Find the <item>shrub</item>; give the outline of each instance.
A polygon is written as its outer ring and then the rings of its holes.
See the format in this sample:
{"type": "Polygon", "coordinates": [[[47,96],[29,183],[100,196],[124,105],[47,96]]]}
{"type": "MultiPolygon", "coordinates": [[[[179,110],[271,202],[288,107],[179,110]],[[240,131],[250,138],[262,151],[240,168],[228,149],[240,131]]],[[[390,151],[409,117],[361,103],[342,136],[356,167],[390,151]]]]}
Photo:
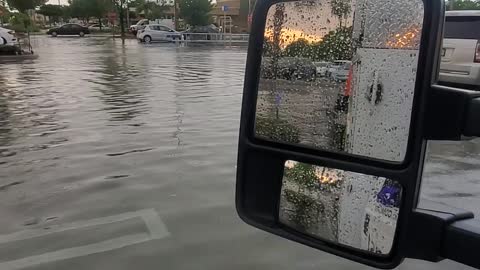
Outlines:
{"type": "Polygon", "coordinates": [[[274,141],[278,142],[291,143],[300,143],[299,134],[299,130],[294,126],[290,124],[284,120],[275,118],[257,117],[255,124],[255,131],[257,136],[265,138],[274,141]]]}

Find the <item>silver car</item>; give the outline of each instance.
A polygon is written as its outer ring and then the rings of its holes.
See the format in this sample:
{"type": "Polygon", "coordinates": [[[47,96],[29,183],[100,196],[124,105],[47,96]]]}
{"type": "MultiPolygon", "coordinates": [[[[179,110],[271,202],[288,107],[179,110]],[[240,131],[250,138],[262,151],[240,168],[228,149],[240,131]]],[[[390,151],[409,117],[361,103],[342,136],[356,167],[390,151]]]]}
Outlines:
{"type": "Polygon", "coordinates": [[[447,11],[444,33],[443,47],[441,53],[441,60],[439,76],[439,83],[447,85],[470,89],[480,90],[480,10],[468,10],[464,11],[447,11]]]}
{"type": "Polygon", "coordinates": [[[137,34],[137,39],[140,41],[144,42],[149,43],[153,41],[170,41],[181,40],[182,36],[182,34],[166,26],[157,24],[149,24],[151,25],[147,25],[144,29],[139,30],[137,34]]]}
{"type": "Polygon", "coordinates": [[[346,62],[342,65],[336,69],[332,72],[331,77],[334,81],[345,81],[348,79],[349,71],[351,66],[351,62],[349,61],[347,62],[346,62]]]}
{"type": "Polygon", "coordinates": [[[336,70],[340,68],[347,62],[350,62],[347,60],[335,60],[333,63],[329,64],[329,66],[326,72],[326,77],[327,77],[331,78],[333,74],[336,70]]]}
{"type": "Polygon", "coordinates": [[[0,27],[0,45],[13,45],[17,44],[17,40],[15,36],[15,32],[12,30],[0,27]]]}

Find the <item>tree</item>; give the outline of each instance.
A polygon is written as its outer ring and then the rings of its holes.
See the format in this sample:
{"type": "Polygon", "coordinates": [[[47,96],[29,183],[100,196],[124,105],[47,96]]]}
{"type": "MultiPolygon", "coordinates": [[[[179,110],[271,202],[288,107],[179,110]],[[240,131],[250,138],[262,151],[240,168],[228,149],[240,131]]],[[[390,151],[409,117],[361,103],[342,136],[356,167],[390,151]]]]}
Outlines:
{"type": "Polygon", "coordinates": [[[78,18],[85,21],[86,19],[87,21],[89,16],[87,6],[85,0],[69,0],[69,15],[72,17],[78,18]]]}
{"type": "Polygon", "coordinates": [[[60,17],[63,15],[64,11],[65,10],[61,7],[63,6],[57,5],[46,4],[39,7],[41,8],[36,12],[43,15],[49,17],[49,23],[51,24],[52,20],[54,22],[59,22],[60,17]]]}
{"type": "Polygon", "coordinates": [[[107,0],[72,0],[69,2],[70,16],[75,17],[82,19],[87,22],[90,17],[97,18],[101,26],[101,19],[105,17],[107,11],[111,9],[111,3],[107,0]]]}
{"type": "Polygon", "coordinates": [[[342,27],[342,21],[347,18],[351,11],[351,0],[331,0],[330,3],[332,14],[338,17],[339,21],[339,27],[342,27]]]}
{"type": "Polygon", "coordinates": [[[447,10],[480,10],[480,1],[462,0],[448,0],[446,4],[447,10]]]}
{"type": "Polygon", "coordinates": [[[26,32],[31,28],[32,24],[32,22],[29,16],[23,13],[22,13],[16,12],[18,13],[12,13],[9,21],[10,25],[13,29],[14,30],[18,32],[26,32]]]}
{"type": "Polygon", "coordinates": [[[94,17],[97,18],[100,28],[102,27],[102,21],[101,19],[105,17],[108,11],[112,9],[112,7],[111,3],[107,0],[83,0],[87,2],[87,12],[90,17],[94,17]]]}
{"type": "Polygon", "coordinates": [[[125,36],[125,23],[124,19],[125,17],[125,8],[127,7],[126,2],[126,0],[110,0],[112,5],[114,6],[117,12],[117,14],[119,14],[120,29],[122,40],[125,36]]]}
{"type": "Polygon", "coordinates": [[[299,39],[286,46],[284,50],[284,54],[285,56],[294,57],[299,57],[312,58],[313,54],[313,48],[314,48],[307,40],[303,39],[299,39]]]}
{"type": "Polygon", "coordinates": [[[162,18],[167,8],[164,4],[160,5],[156,3],[151,1],[141,0],[137,0],[130,5],[134,7],[135,7],[138,14],[143,14],[143,16],[147,19],[152,20],[160,18],[162,18]]]}
{"type": "Polygon", "coordinates": [[[353,54],[352,33],[352,26],[348,27],[342,27],[330,32],[326,35],[323,38],[320,42],[313,44],[313,51],[312,55],[314,59],[312,60],[318,60],[331,61],[340,59],[343,60],[348,60],[352,59],[353,54]]]}
{"type": "Polygon", "coordinates": [[[272,33],[272,37],[270,49],[270,54],[272,59],[271,64],[270,62],[273,78],[278,78],[278,61],[281,55],[282,42],[281,35],[283,27],[285,20],[285,5],[280,3],[275,5],[275,12],[273,18],[272,33]]]}
{"type": "Polygon", "coordinates": [[[46,0],[7,0],[7,3],[10,8],[13,8],[17,10],[22,13],[24,13],[28,10],[35,9],[35,8],[44,4],[48,1],[46,0]]]}
{"type": "Polygon", "coordinates": [[[211,21],[211,17],[210,12],[212,9],[212,5],[211,0],[180,0],[179,2],[180,16],[184,19],[186,23],[192,26],[199,26],[208,25],[211,21]]]}

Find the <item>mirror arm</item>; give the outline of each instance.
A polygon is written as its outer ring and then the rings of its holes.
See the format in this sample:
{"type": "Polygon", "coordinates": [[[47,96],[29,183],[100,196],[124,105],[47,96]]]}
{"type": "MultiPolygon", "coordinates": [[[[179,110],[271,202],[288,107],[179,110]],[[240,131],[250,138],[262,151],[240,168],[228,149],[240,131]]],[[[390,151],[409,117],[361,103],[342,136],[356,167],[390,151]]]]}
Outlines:
{"type": "Polygon", "coordinates": [[[432,140],[461,140],[468,136],[480,136],[480,125],[478,125],[480,118],[480,92],[438,85],[432,85],[429,91],[428,101],[425,118],[425,139],[432,140]]]}
{"type": "Polygon", "coordinates": [[[476,268],[480,268],[480,260],[479,256],[480,244],[480,221],[472,219],[463,220],[457,221],[449,225],[446,229],[442,248],[441,252],[443,257],[476,268]]]}
{"type": "Polygon", "coordinates": [[[480,136],[480,97],[478,97],[470,100],[468,104],[466,114],[466,118],[464,123],[464,127],[463,134],[465,136],[477,137],[480,136]]]}
{"type": "Polygon", "coordinates": [[[473,213],[458,211],[454,213],[436,211],[436,210],[417,209],[412,212],[412,221],[410,222],[408,234],[409,242],[407,257],[434,262],[440,261],[444,259],[448,259],[476,268],[480,268],[480,263],[478,251],[480,248],[480,221],[473,219],[473,213]]]}
{"type": "Polygon", "coordinates": [[[473,218],[473,214],[464,210],[454,209],[437,210],[417,208],[413,211],[409,220],[408,231],[408,245],[406,253],[406,257],[416,259],[434,262],[440,261],[446,258],[442,254],[441,250],[443,246],[446,228],[456,221],[466,219],[473,218]]]}

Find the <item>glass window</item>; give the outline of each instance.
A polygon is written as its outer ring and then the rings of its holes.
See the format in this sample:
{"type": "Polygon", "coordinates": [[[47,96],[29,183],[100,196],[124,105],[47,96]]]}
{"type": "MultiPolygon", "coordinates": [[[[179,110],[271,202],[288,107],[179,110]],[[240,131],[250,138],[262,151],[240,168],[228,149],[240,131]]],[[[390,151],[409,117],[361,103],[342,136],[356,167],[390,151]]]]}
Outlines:
{"type": "Polygon", "coordinates": [[[168,32],[171,30],[167,27],[163,26],[158,26],[160,31],[164,31],[168,32]]]}
{"type": "Polygon", "coordinates": [[[447,16],[444,28],[444,37],[454,39],[480,39],[480,16],[447,16]]]}

